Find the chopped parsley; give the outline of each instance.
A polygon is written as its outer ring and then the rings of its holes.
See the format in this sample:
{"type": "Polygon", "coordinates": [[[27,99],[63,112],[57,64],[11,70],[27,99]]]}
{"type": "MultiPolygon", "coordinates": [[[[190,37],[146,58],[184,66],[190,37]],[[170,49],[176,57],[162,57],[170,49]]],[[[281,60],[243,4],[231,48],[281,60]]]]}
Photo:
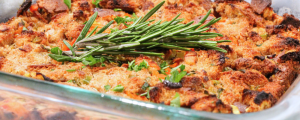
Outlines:
{"type": "Polygon", "coordinates": [[[149,95],[150,90],[154,87],[149,87],[145,93],[140,94],[140,96],[147,96],[145,97],[149,99],[150,97],[150,93],[149,95]]]}
{"type": "Polygon", "coordinates": [[[111,89],[111,86],[109,85],[105,85],[104,88],[107,92],[108,91],[111,89]]]}
{"type": "Polygon", "coordinates": [[[25,27],[24,26],[22,30],[24,31],[28,31],[29,30],[25,27]]]}
{"type": "Polygon", "coordinates": [[[55,47],[50,50],[52,54],[61,55],[62,55],[62,51],[59,47],[55,47]]]}
{"type": "Polygon", "coordinates": [[[102,56],[99,60],[99,62],[100,62],[102,67],[105,67],[105,64],[104,63],[107,59],[103,57],[102,56]]]}
{"type": "Polygon", "coordinates": [[[111,33],[113,33],[119,31],[119,29],[117,28],[111,28],[110,31],[111,29],[111,33]]]}
{"type": "Polygon", "coordinates": [[[82,62],[85,66],[86,65],[92,66],[98,63],[101,63],[101,66],[104,67],[105,66],[104,62],[108,59],[104,57],[96,58],[95,58],[91,55],[88,56],[84,58],[83,58],[82,62]]]}
{"type": "Polygon", "coordinates": [[[158,79],[160,80],[158,81],[163,82],[161,78],[158,79]]]}
{"type": "Polygon", "coordinates": [[[145,91],[148,87],[150,87],[149,83],[147,82],[145,82],[142,87],[141,89],[145,91]]]}
{"type": "Polygon", "coordinates": [[[64,0],[64,2],[70,10],[71,7],[71,0],[64,0]]]}
{"type": "Polygon", "coordinates": [[[261,47],[263,44],[264,43],[260,44],[256,44],[257,47],[261,47]]]}
{"type": "Polygon", "coordinates": [[[221,89],[220,87],[217,91],[217,98],[220,99],[221,94],[223,91],[222,87],[221,89]]]}
{"type": "Polygon", "coordinates": [[[70,83],[73,83],[73,80],[69,80],[66,82],[70,83]]]}
{"type": "Polygon", "coordinates": [[[92,55],[90,55],[88,56],[84,58],[83,58],[82,62],[85,66],[86,65],[92,66],[97,63],[96,59],[93,58],[92,55]]]}
{"type": "Polygon", "coordinates": [[[113,19],[119,24],[121,24],[121,23],[128,27],[129,25],[128,26],[127,22],[133,22],[137,20],[138,18],[135,14],[134,12],[132,16],[132,17],[125,16],[124,18],[122,17],[117,16],[117,17],[113,19]]]}
{"type": "Polygon", "coordinates": [[[80,87],[80,86],[84,84],[87,85],[91,82],[89,81],[93,78],[91,76],[87,76],[83,79],[81,79],[75,78],[71,80],[66,81],[69,83],[77,84],[76,85],[80,87]]]}
{"type": "Polygon", "coordinates": [[[176,92],[175,97],[174,95],[173,100],[171,100],[170,106],[176,107],[180,107],[180,94],[176,92]]]}
{"type": "Polygon", "coordinates": [[[84,80],[83,78],[83,82],[82,80],[83,84],[89,85],[88,84],[91,82],[89,81],[93,78],[90,76],[86,76],[84,80]]]}
{"type": "Polygon", "coordinates": [[[139,65],[135,65],[135,60],[131,61],[133,62],[128,62],[128,69],[127,70],[131,71],[135,71],[136,72],[142,70],[143,68],[147,68],[145,69],[149,68],[149,65],[147,61],[143,60],[139,65]]]}
{"type": "Polygon", "coordinates": [[[119,92],[123,92],[124,88],[122,85],[118,85],[112,89],[114,90],[112,91],[119,92]]]}
{"type": "Polygon", "coordinates": [[[178,83],[180,82],[180,80],[188,73],[186,71],[182,71],[185,69],[185,65],[181,65],[183,64],[180,65],[176,67],[171,69],[171,73],[170,77],[169,75],[164,79],[169,81],[171,82],[178,83]],[[179,74],[179,71],[177,70],[179,67],[181,72],[179,74]]]}
{"type": "Polygon", "coordinates": [[[269,36],[268,33],[263,33],[265,34],[261,34],[260,37],[266,40],[268,37],[269,36]]]}
{"type": "Polygon", "coordinates": [[[73,72],[77,70],[75,69],[68,69],[65,71],[69,72],[73,72]]]}
{"type": "Polygon", "coordinates": [[[233,70],[233,69],[229,67],[225,67],[223,71],[228,71],[233,70]]]}
{"type": "Polygon", "coordinates": [[[119,8],[115,8],[114,10],[115,12],[120,11],[121,11],[123,10],[119,8]]]}
{"type": "Polygon", "coordinates": [[[98,8],[100,8],[99,4],[101,0],[92,0],[92,4],[93,4],[98,8]]]}
{"type": "Polygon", "coordinates": [[[162,74],[166,75],[166,73],[165,69],[169,67],[168,65],[167,67],[167,62],[164,61],[164,62],[160,64],[160,68],[161,68],[159,71],[160,74],[162,74]]]}

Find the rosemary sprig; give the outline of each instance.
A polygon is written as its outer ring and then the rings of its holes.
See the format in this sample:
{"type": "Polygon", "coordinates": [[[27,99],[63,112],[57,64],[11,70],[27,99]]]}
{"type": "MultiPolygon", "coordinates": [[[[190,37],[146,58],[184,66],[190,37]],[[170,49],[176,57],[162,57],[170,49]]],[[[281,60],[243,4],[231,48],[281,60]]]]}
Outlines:
{"type": "Polygon", "coordinates": [[[50,55],[50,57],[56,60],[61,61],[65,60],[68,61],[80,61],[85,60],[86,57],[96,56],[115,55],[121,54],[132,55],[139,55],[141,54],[151,56],[163,56],[163,53],[155,52],[158,49],[175,49],[179,50],[188,51],[192,48],[203,48],[210,49],[222,52],[228,52],[223,49],[218,47],[217,43],[228,42],[232,42],[228,40],[215,41],[207,40],[216,37],[222,37],[223,35],[218,33],[206,32],[209,28],[206,28],[219,21],[222,18],[213,19],[206,24],[203,24],[210,14],[212,12],[210,11],[206,14],[200,22],[193,25],[194,21],[192,21],[186,24],[180,24],[185,19],[179,19],[180,13],[170,21],[166,21],[161,24],[161,20],[160,20],[150,25],[154,20],[146,21],[164,4],[165,0],[156,6],[151,10],[143,17],[136,19],[133,24],[129,24],[126,29],[118,30],[112,33],[108,34],[103,32],[115,21],[111,21],[92,36],[92,34],[96,31],[97,27],[93,29],[87,37],[85,37],[90,28],[95,20],[97,16],[97,11],[86,24],[80,35],[77,39],[75,43],[76,47],[74,48],[67,43],[65,43],[70,49],[70,51],[65,51],[62,53],[70,56],[57,55],[50,55]],[[69,57],[72,55],[74,57],[69,57]]]}
{"type": "MultiPolygon", "coordinates": [[[[95,12],[90,18],[86,24],[85,25],[78,38],[77,38],[75,43],[79,42],[81,40],[84,38],[85,38],[86,35],[90,28],[94,22],[97,16],[98,16],[98,12],[95,12]]],[[[72,46],[74,47],[75,44],[72,46]]]]}
{"type": "Polygon", "coordinates": [[[69,48],[73,55],[74,56],[75,56],[75,52],[72,46],[65,40],[63,40],[63,43],[69,48]]]}
{"type": "Polygon", "coordinates": [[[98,27],[97,25],[86,37],[87,38],[91,36],[96,30],[98,27]]]}
{"type": "Polygon", "coordinates": [[[148,20],[159,8],[160,10],[160,7],[166,2],[164,1],[163,1],[160,3],[148,12],[143,18],[140,22],[144,22],[148,20]]]}
{"type": "Polygon", "coordinates": [[[114,21],[113,20],[111,21],[99,30],[96,34],[98,34],[104,32],[114,21]]]}

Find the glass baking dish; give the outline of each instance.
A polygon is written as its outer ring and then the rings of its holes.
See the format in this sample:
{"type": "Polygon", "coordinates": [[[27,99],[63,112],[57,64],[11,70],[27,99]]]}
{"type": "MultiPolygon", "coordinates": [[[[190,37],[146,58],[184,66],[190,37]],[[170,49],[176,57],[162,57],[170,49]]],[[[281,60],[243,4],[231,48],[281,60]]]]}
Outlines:
{"type": "Polygon", "coordinates": [[[91,91],[75,87],[38,80],[33,79],[8,73],[0,72],[0,107],[2,104],[3,100],[9,99],[21,98],[22,102],[27,101],[37,101],[32,108],[33,109],[40,106],[39,103],[46,109],[50,108],[54,105],[59,108],[69,112],[69,114],[73,113],[75,117],[87,116],[91,119],[98,119],[102,118],[115,119],[183,119],[214,119],[247,120],[286,119],[295,120],[300,118],[300,109],[299,111],[300,103],[300,77],[297,78],[293,84],[277,104],[271,108],[260,112],[240,114],[239,115],[229,114],[219,114],[182,108],[177,108],[164,105],[124,98],[91,91]]]}
{"type": "MultiPolygon", "coordinates": [[[[54,118],[64,116],[70,116],[62,119],[181,119],[220,119],[241,120],[239,119],[247,120],[286,119],[292,119],[290,120],[300,119],[300,82],[300,77],[298,77],[289,89],[277,103],[276,105],[269,109],[260,112],[240,114],[239,115],[229,114],[219,114],[182,108],[177,108],[164,105],[124,98],[116,96],[99,93],[75,87],[37,80],[25,77],[2,72],[0,72],[0,107],[3,107],[7,101],[12,101],[17,104],[13,106],[23,106],[24,108],[28,108],[30,113],[26,115],[8,113],[0,109],[0,119],[22,119],[27,117],[35,119],[39,117],[54,118]],[[35,112],[38,110],[51,111],[55,107],[54,113],[40,112],[35,112]],[[27,103],[31,103],[29,107],[28,107],[27,103]]],[[[12,0],[8,1],[0,0],[0,22],[4,22],[9,18],[15,15],[15,14],[23,0],[12,0]]],[[[292,0],[284,1],[285,3],[281,4],[280,0],[273,0],[273,5],[274,11],[281,13],[288,12],[293,14],[300,19],[300,14],[297,14],[299,10],[295,5],[300,4],[299,1],[292,0]]]]}

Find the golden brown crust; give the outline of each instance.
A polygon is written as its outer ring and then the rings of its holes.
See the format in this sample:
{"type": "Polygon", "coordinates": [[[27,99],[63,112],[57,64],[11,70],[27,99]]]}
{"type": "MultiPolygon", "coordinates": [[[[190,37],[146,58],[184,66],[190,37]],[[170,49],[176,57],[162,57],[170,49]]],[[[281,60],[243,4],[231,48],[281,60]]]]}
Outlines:
{"type": "Polygon", "coordinates": [[[71,21],[71,22],[67,24],[68,29],[66,30],[65,35],[68,40],[72,40],[78,37],[80,34],[84,26],[85,25],[79,24],[79,23],[75,21],[71,21]]]}
{"type": "Polygon", "coordinates": [[[216,113],[232,113],[232,108],[228,105],[224,104],[221,100],[217,99],[216,96],[206,96],[208,97],[204,97],[200,99],[194,104],[191,107],[191,109],[195,109],[195,110],[211,112],[216,113]]]}
{"type": "Polygon", "coordinates": [[[44,9],[51,14],[62,12],[64,12],[68,11],[68,7],[67,6],[63,1],[64,0],[38,0],[37,3],[39,7],[40,8],[44,9]]]}
{"type": "Polygon", "coordinates": [[[249,106],[246,110],[246,112],[253,112],[258,111],[269,108],[275,104],[277,100],[271,93],[267,93],[263,91],[261,92],[245,89],[243,92],[243,98],[242,103],[249,106]]]}
{"type": "Polygon", "coordinates": [[[32,0],[27,0],[23,2],[17,13],[17,16],[19,16],[25,13],[30,7],[32,3],[32,0]]]}
{"type": "Polygon", "coordinates": [[[246,69],[254,69],[260,72],[264,75],[269,75],[273,73],[275,69],[276,66],[275,63],[268,59],[264,59],[263,61],[259,60],[255,60],[248,58],[238,58],[240,59],[236,59],[234,63],[235,63],[233,67],[233,68],[237,70],[246,69]]]}
{"type": "Polygon", "coordinates": [[[170,105],[170,103],[174,96],[177,91],[180,95],[180,106],[185,107],[189,107],[195,103],[196,102],[201,98],[206,96],[206,95],[202,93],[198,93],[193,91],[189,88],[181,87],[183,88],[175,89],[169,88],[165,86],[161,83],[158,83],[154,88],[150,90],[149,95],[150,93],[150,101],[157,103],[163,103],[167,105],[170,105]]]}
{"type": "Polygon", "coordinates": [[[228,2],[228,3],[241,2],[245,0],[215,0],[216,3],[221,3],[228,2]]]}
{"type": "Polygon", "coordinates": [[[56,65],[54,64],[42,64],[38,65],[30,65],[26,68],[30,71],[32,71],[38,69],[44,69],[42,68],[50,69],[48,68],[52,69],[56,67],[56,65]]]}
{"type": "Polygon", "coordinates": [[[192,77],[187,77],[181,78],[183,79],[179,82],[182,84],[182,87],[189,88],[193,91],[198,92],[204,92],[203,90],[204,86],[203,84],[208,81],[208,77],[206,76],[194,76],[192,77]]]}
{"type": "Polygon", "coordinates": [[[111,15],[120,16],[120,13],[118,12],[113,11],[115,10],[107,9],[101,9],[97,8],[94,10],[98,12],[98,17],[103,17],[111,15]]]}
{"type": "Polygon", "coordinates": [[[2,67],[4,63],[5,65],[5,58],[4,57],[0,57],[0,70],[2,67]]]}
{"type": "Polygon", "coordinates": [[[99,3],[103,8],[110,9],[119,8],[125,11],[132,12],[133,12],[136,7],[137,2],[136,4],[134,1],[128,0],[103,0],[99,3]]]}
{"type": "Polygon", "coordinates": [[[270,7],[272,3],[272,1],[270,0],[252,0],[251,2],[251,6],[256,13],[260,14],[264,13],[263,12],[266,7],[270,7]]]}
{"type": "Polygon", "coordinates": [[[299,28],[300,26],[300,20],[296,18],[292,15],[288,15],[287,12],[285,15],[284,13],[284,17],[283,15],[284,19],[281,23],[281,25],[291,25],[297,28],[299,28]]]}
{"type": "Polygon", "coordinates": [[[258,89],[258,91],[265,91],[266,93],[270,93],[277,99],[279,99],[283,94],[285,90],[284,87],[284,85],[280,85],[279,83],[275,82],[271,82],[267,83],[264,87],[258,89]]]}
{"type": "Polygon", "coordinates": [[[280,84],[285,86],[285,90],[290,87],[290,86],[293,82],[296,77],[297,77],[297,73],[294,71],[293,66],[294,65],[290,64],[286,63],[287,64],[279,64],[277,67],[274,75],[270,77],[270,81],[276,82],[280,84]]]}
{"type": "Polygon", "coordinates": [[[1,23],[0,26],[0,47],[4,47],[3,46],[12,44],[14,41],[14,29],[12,27],[5,23],[1,23]]]}

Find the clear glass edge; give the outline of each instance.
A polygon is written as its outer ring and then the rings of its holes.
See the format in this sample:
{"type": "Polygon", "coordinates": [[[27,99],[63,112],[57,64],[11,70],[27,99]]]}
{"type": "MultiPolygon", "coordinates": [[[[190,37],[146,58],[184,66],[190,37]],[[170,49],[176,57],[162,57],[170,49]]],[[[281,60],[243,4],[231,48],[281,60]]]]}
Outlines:
{"type": "MultiPolygon", "coordinates": [[[[300,90],[299,76],[295,81],[288,91],[287,91],[283,97],[276,105],[269,109],[263,111],[252,113],[241,114],[237,115],[231,114],[225,114],[213,113],[201,111],[197,111],[185,108],[177,108],[155,103],[147,102],[115,96],[97,92],[95,92],[75,87],[66,85],[43,81],[12,74],[8,73],[0,72],[0,82],[5,84],[14,85],[19,87],[23,87],[37,92],[41,92],[44,94],[48,94],[58,96],[56,100],[50,98],[46,100],[48,100],[70,105],[93,111],[116,115],[128,118],[137,119],[146,118],[153,119],[151,118],[170,119],[181,119],[185,118],[192,119],[255,119],[276,119],[280,118],[285,119],[299,113],[297,108],[299,108],[300,104],[297,100],[300,100],[300,95],[298,94],[300,90]],[[116,108],[117,104],[119,106],[116,108]]],[[[30,94],[8,88],[6,90],[13,92],[30,96],[30,94]]],[[[48,97],[43,97],[33,94],[33,97],[47,98],[48,97]]]]}

